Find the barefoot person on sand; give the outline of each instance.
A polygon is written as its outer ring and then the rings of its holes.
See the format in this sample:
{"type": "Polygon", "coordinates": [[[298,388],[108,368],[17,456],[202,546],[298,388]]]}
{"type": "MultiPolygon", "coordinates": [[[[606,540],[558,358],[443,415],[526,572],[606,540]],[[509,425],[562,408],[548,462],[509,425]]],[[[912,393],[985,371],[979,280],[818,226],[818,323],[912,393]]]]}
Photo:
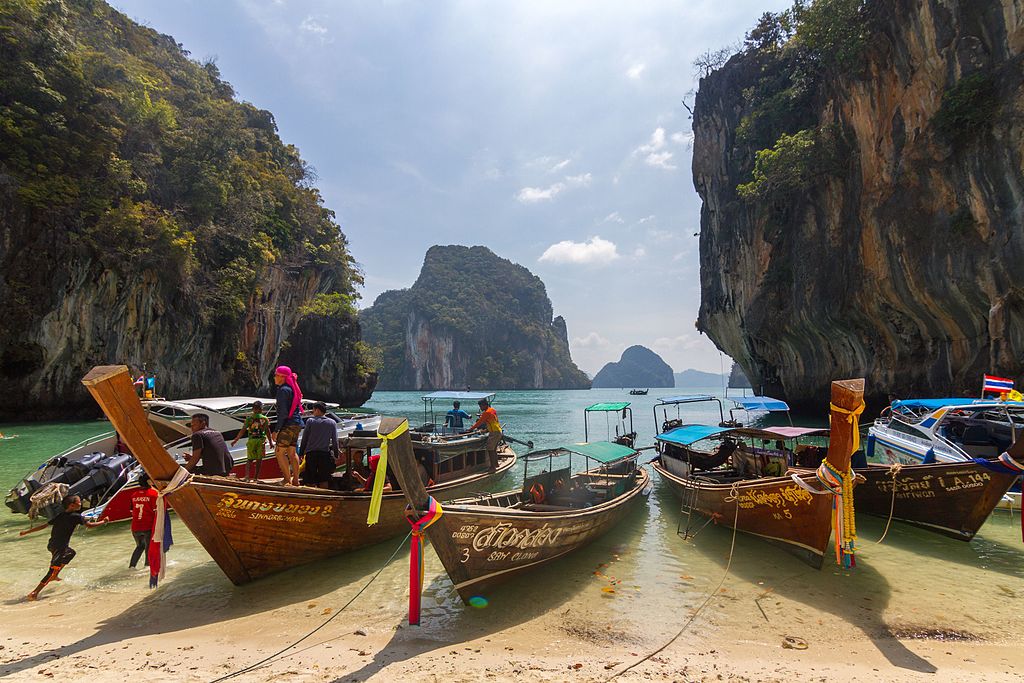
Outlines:
{"type": "Polygon", "coordinates": [[[279,366],[275,371],[274,381],[277,386],[276,401],[277,420],[271,438],[276,445],[275,454],[283,477],[281,484],[299,485],[299,464],[296,450],[299,434],[303,424],[301,416],[301,405],[302,393],[297,382],[297,375],[287,366],[279,366]]]}
{"type": "Polygon", "coordinates": [[[85,521],[80,511],[82,506],[80,497],[76,495],[68,495],[62,502],[64,509],[62,513],[49,522],[20,533],[24,535],[44,529],[48,526],[52,527],[47,549],[51,552],[51,560],[49,569],[43,579],[33,591],[26,598],[31,601],[37,600],[40,591],[51,581],[60,581],[59,572],[75,557],[76,553],[69,545],[70,540],[77,526],[83,525],[89,528],[93,528],[105,525],[110,520],[104,519],[98,522],[85,521]]]}

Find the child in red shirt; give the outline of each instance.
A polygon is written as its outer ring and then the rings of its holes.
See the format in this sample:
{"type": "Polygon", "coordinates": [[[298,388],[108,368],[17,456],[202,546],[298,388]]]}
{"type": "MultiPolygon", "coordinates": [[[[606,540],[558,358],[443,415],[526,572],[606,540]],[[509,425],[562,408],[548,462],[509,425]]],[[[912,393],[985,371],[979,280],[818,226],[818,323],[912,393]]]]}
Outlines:
{"type": "Polygon", "coordinates": [[[149,566],[148,549],[151,540],[155,522],[156,502],[159,494],[150,484],[147,474],[143,472],[139,477],[139,488],[131,495],[131,509],[132,513],[131,530],[136,543],[130,562],[130,568],[135,568],[140,557],[146,556],[145,566],[149,566]]]}

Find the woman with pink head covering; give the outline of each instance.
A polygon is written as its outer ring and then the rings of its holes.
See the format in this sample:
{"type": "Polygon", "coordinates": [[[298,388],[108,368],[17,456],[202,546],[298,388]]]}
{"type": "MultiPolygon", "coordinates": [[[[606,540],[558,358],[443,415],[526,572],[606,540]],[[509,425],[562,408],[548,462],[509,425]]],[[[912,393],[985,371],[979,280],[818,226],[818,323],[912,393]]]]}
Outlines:
{"type": "Polygon", "coordinates": [[[275,454],[283,476],[282,484],[299,485],[299,464],[296,449],[300,432],[302,428],[301,407],[302,393],[297,381],[297,375],[287,366],[278,366],[273,379],[277,386],[276,403],[277,420],[274,429],[273,440],[276,445],[275,454]]]}

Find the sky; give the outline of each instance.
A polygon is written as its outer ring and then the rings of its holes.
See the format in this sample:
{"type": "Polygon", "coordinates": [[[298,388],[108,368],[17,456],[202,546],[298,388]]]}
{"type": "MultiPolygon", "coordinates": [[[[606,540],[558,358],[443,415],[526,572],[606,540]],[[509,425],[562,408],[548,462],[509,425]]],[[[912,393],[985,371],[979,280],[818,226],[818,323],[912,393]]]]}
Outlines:
{"type": "Polygon", "coordinates": [[[240,99],[273,112],[283,141],[294,144],[314,170],[327,207],[334,211],[366,278],[361,306],[368,306],[384,290],[410,287],[418,275],[426,250],[433,244],[483,245],[532,271],[544,281],[556,314],[566,318],[573,360],[591,376],[630,345],[641,344],[659,353],[674,370],[728,371],[730,363],[695,326],[700,300],[698,245],[700,202],[691,180],[692,131],[683,99],[698,86],[692,62],[699,54],[738,42],[764,11],[781,11],[790,1],[653,0],[630,3],[612,0],[405,1],[344,2],[340,0],[114,0],[113,5],[135,20],[173,37],[199,61],[213,59],[240,99]]]}

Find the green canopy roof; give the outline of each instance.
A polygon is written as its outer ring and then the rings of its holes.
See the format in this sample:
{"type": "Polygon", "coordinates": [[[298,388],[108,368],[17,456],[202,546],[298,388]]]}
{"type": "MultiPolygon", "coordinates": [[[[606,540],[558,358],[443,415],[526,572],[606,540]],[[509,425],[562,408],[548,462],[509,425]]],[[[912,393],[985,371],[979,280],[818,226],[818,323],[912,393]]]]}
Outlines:
{"type": "Polygon", "coordinates": [[[625,446],[608,442],[593,442],[591,443],[580,443],[562,446],[562,449],[579,454],[606,464],[634,456],[638,452],[633,449],[625,446]]]}
{"type": "Polygon", "coordinates": [[[630,406],[630,402],[610,402],[608,403],[597,403],[590,406],[585,409],[586,412],[613,412],[620,411],[630,406]]]}

